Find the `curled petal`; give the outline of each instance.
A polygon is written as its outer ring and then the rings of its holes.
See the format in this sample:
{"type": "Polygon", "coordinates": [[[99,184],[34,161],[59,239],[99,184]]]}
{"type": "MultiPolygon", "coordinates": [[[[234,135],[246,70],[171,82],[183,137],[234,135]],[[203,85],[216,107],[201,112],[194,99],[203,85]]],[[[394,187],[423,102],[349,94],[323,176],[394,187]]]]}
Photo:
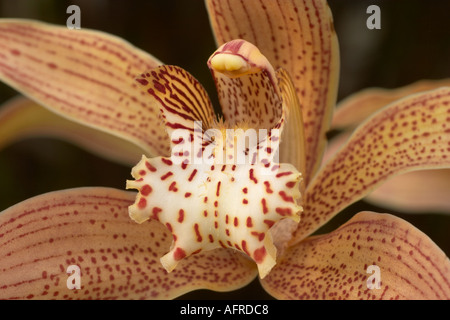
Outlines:
{"type": "Polygon", "coordinates": [[[140,75],[136,80],[139,85],[150,101],[157,105],[161,112],[167,134],[170,139],[172,157],[177,159],[179,164],[185,161],[191,162],[194,157],[198,156],[198,152],[208,144],[203,139],[205,131],[213,126],[216,122],[214,111],[210,100],[207,93],[203,87],[192,75],[182,68],[175,66],[163,65],[140,75]]]}
{"type": "Polygon", "coordinates": [[[186,259],[173,273],[169,274],[160,266],[159,259],[170,246],[171,236],[161,224],[155,221],[151,221],[144,225],[139,225],[129,219],[127,207],[133,202],[134,194],[109,188],[82,188],[48,193],[22,202],[0,213],[0,299],[166,299],[175,297],[192,290],[204,288],[220,291],[234,290],[243,286],[255,278],[257,272],[252,262],[244,257],[222,249],[200,254],[186,259]],[[76,265],[79,269],[80,281],[76,281],[76,265]],[[79,290],[72,285],[81,284],[79,290]]]}
{"type": "Polygon", "coordinates": [[[450,79],[444,79],[440,80],[422,80],[403,87],[394,89],[372,88],[368,88],[351,95],[340,102],[337,106],[333,115],[332,128],[336,129],[353,128],[360,124],[371,115],[382,108],[395,101],[411,94],[434,89],[445,86],[450,86],[450,79]]]}
{"type": "Polygon", "coordinates": [[[270,0],[231,0],[227,1],[213,0],[206,0],[211,23],[214,31],[217,43],[221,45],[234,39],[243,39],[252,43],[261,51],[275,69],[284,68],[292,78],[295,87],[302,107],[305,130],[305,139],[307,143],[305,180],[307,185],[318,168],[326,142],[325,134],[328,130],[336,98],[339,69],[339,54],[337,38],[334,30],[331,12],[324,0],[305,1],[295,0],[274,1],[270,0]]]}
{"type": "Polygon", "coordinates": [[[302,223],[296,231],[295,241],[299,241],[317,229],[345,207],[369,194],[376,187],[395,175],[415,170],[446,168],[450,167],[450,88],[442,88],[413,95],[398,101],[377,113],[358,128],[336,155],[325,164],[305,191],[304,204],[305,209],[302,215],[302,223]]]}
{"type": "Polygon", "coordinates": [[[27,98],[19,96],[5,103],[0,109],[0,148],[19,140],[32,137],[50,137],[69,141],[86,149],[93,153],[111,160],[129,165],[135,163],[141,156],[144,151],[134,144],[109,134],[80,124],[66,119],[57,115],[42,107],[33,101],[27,98]]]}
{"type": "Polygon", "coordinates": [[[146,151],[148,155],[169,154],[169,141],[159,120],[159,109],[150,104],[134,82],[134,78],[143,71],[161,65],[158,60],[119,38],[100,32],[89,30],[71,30],[65,27],[52,25],[35,21],[4,19],[0,22],[0,79],[46,108],[62,116],[117,136],[137,145],[146,151]]]}
{"type": "MultiPolygon", "coordinates": [[[[179,129],[194,132],[194,122],[201,121],[203,127],[210,128],[215,119],[214,111],[207,93],[201,84],[190,74],[182,68],[175,66],[163,65],[140,75],[136,80],[140,85],[143,91],[161,111],[169,137],[174,138],[172,135],[175,130],[179,129]]],[[[180,142],[171,139],[172,146],[180,142]]]]}
{"type": "Polygon", "coordinates": [[[274,69],[270,63],[253,44],[243,40],[233,40],[222,45],[208,60],[208,65],[213,75],[217,89],[223,114],[226,121],[233,126],[240,123],[247,123],[250,127],[258,129],[260,128],[269,129],[275,125],[281,116],[281,100],[274,69]]]}
{"type": "Polygon", "coordinates": [[[284,256],[268,276],[262,280],[263,287],[273,296],[280,299],[441,299],[446,300],[450,299],[450,260],[426,235],[407,222],[392,215],[363,212],[358,214],[334,232],[325,235],[310,237],[287,250],[284,256]]]}

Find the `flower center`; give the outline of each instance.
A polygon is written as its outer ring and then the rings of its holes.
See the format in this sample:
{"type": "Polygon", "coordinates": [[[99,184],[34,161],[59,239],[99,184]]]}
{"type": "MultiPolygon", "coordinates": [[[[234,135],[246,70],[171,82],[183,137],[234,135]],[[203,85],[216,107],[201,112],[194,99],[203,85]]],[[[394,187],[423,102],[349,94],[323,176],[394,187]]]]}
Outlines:
{"type": "Polygon", "coordinates": [[[172,146],[172,157],[143,158],[131,171],[135,181],[127,181],[127,188],[139,189],[136,201],[129,209],[130,217],[139,223],[152,218],[164,224],[172,234],[173,241],[168,253],[161,258],[161,263],[168,272],[174,269],[179,261],[188,256],[204,251],[219,248],[234,249],[247,255],[256,262],[261,278],[265,277],[276,263],[276,248],[269,230],[281,220],[290,219],[298,223],[302,209],[299,205],[301,173],[291,164],[280,164],[277,157],[281,134],[292,100],[288,98],[294,90],[285,72],[275,70],[255,46],[242,40],[235,40],[221,46],[211,57],[208,62],[218,88],[220,103],[229,123],[215,122],[210,102],[203,88],[190,74],[176,66],[161,66],[141,75],[137,81],[161,109],[172,146]],[[203,129],[202,121],[209,130],[203,129]]]}

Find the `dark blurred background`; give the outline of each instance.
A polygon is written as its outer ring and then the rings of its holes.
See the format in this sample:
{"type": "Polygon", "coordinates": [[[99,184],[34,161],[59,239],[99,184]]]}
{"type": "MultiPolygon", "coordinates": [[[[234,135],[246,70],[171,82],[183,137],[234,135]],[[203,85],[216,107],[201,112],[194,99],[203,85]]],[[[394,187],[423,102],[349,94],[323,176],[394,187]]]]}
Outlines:
{"type": "MultiPolygon", "coordinates": [[[[450,76],[450,2],[438,0],[370,0],[329,0],[341,48],[341,70],[338,100],[363,88],[373,86],[391,88],[402,86],[421,79],[440,79],[450,76]],[[381,30],[370,30],[366,28],[367,6],[377,4],[381,10],[381,30]]],[[[205,87],[212,98],[216,102],[214,85],[205,61],[215,49],[215,45],[203,0],[134,0],[130,1],[94,0],[65,1],[60,0],[0,0],[0,17],[36,19],[65,26],[67,18],[66,8],[73,3],[81,7],[81,27],[101,30],[124,38],[167,64],[179,65],[193,74],[205,87]]],[[[124,189],[125,181],[130,178],[130,168],[98,158],[70,144],[52,139],[35,138],[13,144],[0,151],[0,211],[20,201],[45,192],[83,186],[106,186],[124,189]]],[[[385,208],[378,208],[361,201],[348,208],[331,221],[320,233],[331,231],[361,210],[369,210],[394,213],[418,227],[450,255],[450,215],[429,214],[421,215],[409,215],[397,213],[385,208]]],[[[229,299],[270,299],[255,281],[250,287],[231,293],[215,293],[203,290],[186,295],[180,298],[229,299]]],[[[0,103],[17,94],[14,90],[0,83],[0,103]]]]}

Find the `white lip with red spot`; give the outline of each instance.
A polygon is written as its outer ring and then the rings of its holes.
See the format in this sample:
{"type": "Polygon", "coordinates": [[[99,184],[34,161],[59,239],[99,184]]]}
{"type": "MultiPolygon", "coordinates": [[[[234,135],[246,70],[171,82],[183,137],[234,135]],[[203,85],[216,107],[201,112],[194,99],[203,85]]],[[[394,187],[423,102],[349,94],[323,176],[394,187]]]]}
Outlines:
{"type": "Polygon", "coordinates": [[[291,164],[279,164],[274,156],[279,146],[281,133],[290,107],[288,99],[282,99],[295,91],[283,70],[276,72],[256,47],[242,40],[235,40],[220,47],[208,62],[216,82],[222,107],[234,109],[233,116],[223,124],[216,124],[210,103],[205,91],[195,79],[183,69],[173,66],[162,66],[142,75],[137,81],[161,109],[168,133],[172,142],[172,158],[159,157],[150,159],[144,156],[131,172],[135,180],[127,182],[127,188],[139,189],[136,201],[129,209],[130,217],[139,223],[149,219],[156,219],[166,226],[173,235],[173,241],[169,252],[160,259],[167,272],[172,271],[181,259],[204,250],[210,250],[223,247],[237,250],[247,255],[256,262],[261,279],[265,277],[276,263],[276,249],[269,231],[279,220],[290,219],[298,223],[302,209],[299,205],[301,173],[291,164]],[[200,136],[206,137],[209,129],[216,129],[216,138],[201,144],[208,160],[189,148],[181,149],[200,136]],[[267,129],[265,135],[258,135],[258,139],[245,145],[246,131],[250,127],[258,131],[267,129]],[[235,130],[233,136],[226,137],[228,125],[235,130]],[[208,130],[195,127],[197,121],[203,122],[208,130]],[[244,152],[246,161],[242,162],[240,157],[244,152]],[[224,158],[222,153],[234,155],[224,158]]]}
{"type": "Polygon", "coordinates": [[[175,166],[169,158],[156,158],[150,159],[143,157],[141,161],[131,172],[136,181],[128,181],[127,188],[137,188],[140,192],[136,201],[130,208],[130,216],[136,221],[140,223],[150,218],[156,219],[165,225],[173,234],[173,243],[170,251],[160,260],[169,273],[182,258],[198,252],[222,247],[235,249],[243,252],[249,256],[257,263],[261,277],[265,276],[275,264],[276,251],[268,231],[275,223],[284,218],[290,218],[298,222],[301,209],[296,202],[300,195],[298,184],[302,175],[290,164],[272,165],[274,175],[268,175],[266,166],[262,164],[249,165],[198,165],[192,164],[175,166]]]}

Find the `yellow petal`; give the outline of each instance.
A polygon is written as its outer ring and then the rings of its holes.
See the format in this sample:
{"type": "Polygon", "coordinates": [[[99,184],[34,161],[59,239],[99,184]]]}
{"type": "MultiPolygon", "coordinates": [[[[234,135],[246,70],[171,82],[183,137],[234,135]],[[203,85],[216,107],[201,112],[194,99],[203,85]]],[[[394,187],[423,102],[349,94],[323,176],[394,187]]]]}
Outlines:
{"type": "Polygon", "coordinates": [[[216,40],[219,45],[234,39],[244,39],[254,44],[269,61],[276,70],[281,67],[287,70],[293,80],[302,108],[305,127],[305,139],[307,143],[305,182],[307,185],[320,163],[321,157],[326,141],[325,134],[329,127],[330,120],[336,97],[339,68],[339,56],[337,39],[333,26],[331,12],[324,0],[312,1],[230,0],[231,1],[206,0],[211,23],[215,34],[216,40]]]}
{"type": "Polygon", "coordinates": [[[170,235],[160,223],[152,221],[140,226],[129,219],[127,207],[133,202],[134,194],[118,190],[105,188],[81,188],[50,193],[29,199],[0,213],[0,299],[164,299],[173,298],[192,290],[204,288],[220,291],[234,290],[245,285],[255,278],[257,272],[252,262],[242,256],[222,249],[196,255],[181,262],[178,270],[168,274],[159,263],[159,259],[167,250],[172,240],[170,235]],[[79,266],[79,272],[81,289],[69,289],[68,285],[78,283],[74,280],[75,272],[72,266],[79,266]]]}
{"type": "Polygon", "coordinates": [[[279,299],[439,299],[450,300],[450,261],[429,237],[407,222],[392,215],[363,212],[358,214],[334,232],[324,235],[308,238],[289,249],[273,270],[261,283],[268,293],[279,299]],[[379,288],[375,287],[379,283],[379,288]]]}
{"type": "Polygon", "coordinates": [[[434,89],[445,86],[450,86],[450,79],[443,79],[441,80],[422,80],[403,87],[394,89],[372,88],[368,88],[351,95],[340,102],[337,106],[333,115],[332,128],[336,129],[349,128],[354,128],[375,112],[395,101],[411,94],[434,89]]]}
{"type": "Polygon", "coordinates": [[[74,122],[61,117],[47,110],[28,98],[19,96],[7,102],[0,107],[0,148],[4,147],[11,143],[24,139],[32,137],[49,137],[69,141],[105,158],[128,165],[136,163],[140,158],[144,151],[135,145],[127,141],[114,136],[74,122]]]}
{"type": "Polygon", "coordinates": [[[70,119],[128,140],[144,149],[148,155],[156,155],[167,154],[169,150],[169,142],[160,121],[158,108],[148,103],[133,79],[144,70],[148,70],[160,64],[158,60],[119,38],[102,32],[87,30],[71,30],[65,27],[27,20],[4,19],[0,23],[1,44],[0,49],[0,79],[40,104],[61,115],[70,119]]]}
{"type": "Polygon", "coordinates": [[[442,88],[409,96],[396,102],[377,113],[358,128],[335,156],[325,164],[305,191],[304,200],[304,211],[302,215],[302,222],[296,232],[296,241],[303,239],[329,220],[342,209],[370,193],[373,189],[395,175],[415,170],[446,168],[450,167],[450,88],[442,88]]]}

